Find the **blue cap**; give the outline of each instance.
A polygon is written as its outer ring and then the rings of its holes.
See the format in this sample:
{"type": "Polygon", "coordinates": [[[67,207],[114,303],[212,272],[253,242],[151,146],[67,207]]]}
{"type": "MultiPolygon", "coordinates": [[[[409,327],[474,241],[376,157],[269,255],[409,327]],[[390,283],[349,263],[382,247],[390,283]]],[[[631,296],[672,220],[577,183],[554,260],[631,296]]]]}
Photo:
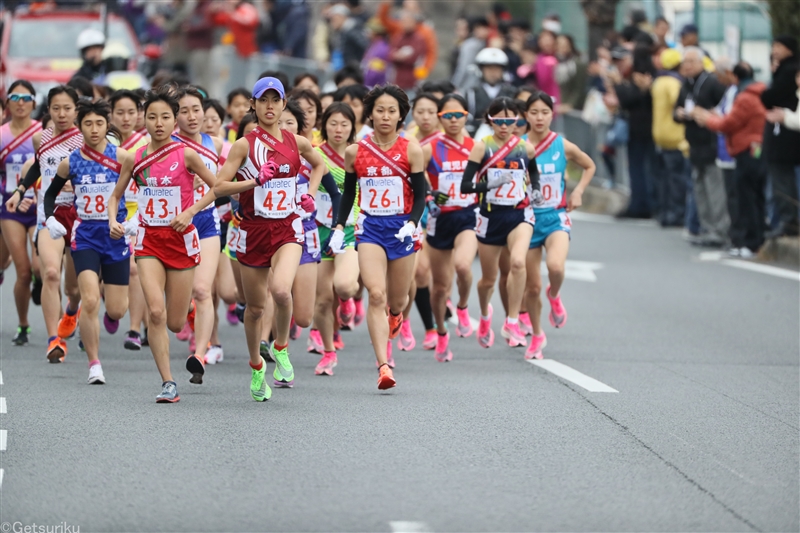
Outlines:
{"type": "Polygon", "coordinates": [[[285,97],[285,91],[282,83],[277,79],[273,77],[265,77],[258,80],[254,85],[252,93],[254,99],[258,99],[268,90],[275,90],[283,100],[285,97]]]}
{"type": "Polygon", "coordinates": [[[682,36],[689,34],[697,34],[699,33],[697,25],[693,24],[694,23],[689,23],[684,26],[681,31],[680,34],[682,36]]]}

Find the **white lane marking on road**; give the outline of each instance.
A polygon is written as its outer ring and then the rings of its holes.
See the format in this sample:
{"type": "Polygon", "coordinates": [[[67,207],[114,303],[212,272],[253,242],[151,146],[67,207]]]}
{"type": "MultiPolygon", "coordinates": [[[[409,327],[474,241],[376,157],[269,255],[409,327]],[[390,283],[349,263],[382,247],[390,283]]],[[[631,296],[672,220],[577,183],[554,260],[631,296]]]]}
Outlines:
{"type": "Polygon", "coordinates": [[[0,371],[0,385],[3,385],[2,371],[0,371]]]}
{"type": "Polygon", "coordinates": [[[6,398],[4,397],[0,397],[0,414],[5,414],[7,413],[7,409],[6,398]]]}
{"type": "Polygon", "coordinates": [[[2,489],[2,485],[4,474],[4,470],[2,469],[0,469],[0,489],[2,489]]]}
{"type": "Polygon", "coordinates": [[[595,392],[618,393],[619,391],[564,364],[552,359],[543,359],[541,360],[529,360],[528,362],[545,370],[552,373],[561,378],[571,382],[591,392],[595,392]]]}
{"type": "Polygon", "coordinates": [[[644,226],[654,226],[658,224],[655,220],[639,219],[618,219],[611,215],[597,214],[580,211],[570,211],[569,216],[572,220],[597,223],[612,224],[618,223],[627,225],[644,226]]]}
{"type": "Polygon", "coordinates": [[[0,451],[5,451],[7,448],[7,430],[0,430],[0,451]]]}
{"type": "Polygon", "coordinates": [[[795,271],[788,269],[780,268],[759,263],[730,259],[726,259],[721,262],[728,266],[742,269],[783,278],[795,281],[800,281],[800,272],[795,271]]]}
{"type": "MultiPolygon", "coordinates": [[[[583,261],[571,260],[567,260],[565,264],[565,279],[588,282],[596,282],[598,278],[594,272],[603,268],[603,263],[583,261]]],[[[541,265],[541,274],[544,279],[547,275],[546,263],[543,261],[541,265]]]]}
{"type": "Polygon", "coordinates": [[[393,533],[432,533],[432,531],[425,522],[403,521],[390,521],[389,524],[393,533]]]}
{"type": "Polygon", "coordinates": [[[707,251],[705,252],[701,252],[698,257],[700,261],[709,261],[713,262],[720,261],[723,257],[727,256],[727,252],[717,251],[707,251]]]}

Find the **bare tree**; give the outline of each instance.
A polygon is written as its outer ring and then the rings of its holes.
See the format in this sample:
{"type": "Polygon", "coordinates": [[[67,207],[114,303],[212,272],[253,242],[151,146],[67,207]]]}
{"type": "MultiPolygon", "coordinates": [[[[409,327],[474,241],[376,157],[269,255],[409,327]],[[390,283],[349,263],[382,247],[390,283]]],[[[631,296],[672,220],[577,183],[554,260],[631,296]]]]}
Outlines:
{"type": "Polygon", "coordinates": [[[766,0],[771,19],[773,35],[788,35],[800,36],[800,0],[766,0]]]}

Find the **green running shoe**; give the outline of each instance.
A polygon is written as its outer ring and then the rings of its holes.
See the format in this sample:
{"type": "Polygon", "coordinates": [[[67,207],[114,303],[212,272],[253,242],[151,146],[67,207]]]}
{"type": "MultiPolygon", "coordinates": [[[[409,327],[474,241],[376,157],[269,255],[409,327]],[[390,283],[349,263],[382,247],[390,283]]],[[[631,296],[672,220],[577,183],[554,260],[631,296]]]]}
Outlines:
{"type": "Polygon", "coordinates": [[[270,399],[272,390],[268,386],[265,379],[267,364],[262,357],[262,366],[260,370],[252,369],[252,375],[250,389],[251,395],[255,401],[262,402],[270,399]]]}
{"type": "Polygon", "coordinates": [[[282,350],[276,350],[274,340],[270,345],[271,352],[276,363],[276,367],[273,373],[274,380],[274,384],[276,387],[287,388],[293,387],[294,381],[294,375],[293,368],[289,359],[288,346],[282,350]]]}

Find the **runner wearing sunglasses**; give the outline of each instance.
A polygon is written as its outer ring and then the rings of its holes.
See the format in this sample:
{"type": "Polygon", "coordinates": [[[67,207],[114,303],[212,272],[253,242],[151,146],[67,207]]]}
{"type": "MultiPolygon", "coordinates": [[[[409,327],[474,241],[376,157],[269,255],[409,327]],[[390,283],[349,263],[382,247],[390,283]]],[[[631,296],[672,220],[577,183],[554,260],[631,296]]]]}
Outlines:
{"type": "MultiPolygon", "coordinates": [[[[105,384],[105,379],[99,358],[99,337],[100,333],[98,316],[101,298],[100,277],[102,273],[103,291],[106,310],[103,321],[107,330],[113,334],[128,308],[128,284],[130,277],[130,245],[128,239],[112,239],[109,235],[109,204],[112,193],[124,167],[128,173],[133,166],[133,155],[107,141],[107,134],[119,135],[117,130],[110,125],[111,108],[107,102],[100,100],[95,103],[81,101],[78,105],[77,119],[85,144],[60,163],[56,175],[44,195],[44,207],[48,228],[61,225],[54,217],[56,200],[66,182],[71,182],[75,195],[76,218],[71,235],[71,251],[82,299],[82,312],[79,320],[81,340],[89,362],[88,384],[105,384]]],[[[121,224],[127,220],[124,197],[118,206],[115,221],[121,224]]]]}
{"type": "Polygon", "coordinates": [[[538,174],[535,164],[535,147],[512,134],[519,118],[515,101],[506,97],[499,97],[490,104],[485,118],[492,126],[493,134],[475,143],[462,178],[461,194],[479,193],[479,209],[476,220],[476,231],[482,276],[477,285],[481,308],[478,341],[481,346],[487,348],[494,343],[494,334],[491,328],[492,310],[490,299],[497,279],[499,258],[503,248],[508,248],[510,255],[511,272],[508,279],[509,311],[501,333],[512,347],[528,345],[525,336],[520,332],[518,318],[525,285],[525,257],[533,231],[534,215],[527,189],[538,190],[538,174]]]}
{"type": "Polygon", "coordinates": [[[431,302],[437,326],[437,340],[434,357],[441,362],[450,361],[453,355],[449,347],[449,335],[446,324],[447,299],[451,291],[454,271],[457,277],[459,298],[456,311],[458,322],[456,332],[459,337],[468,337],[473,331],[467,307],[472,281],[471,266],[477,251],[477,242],[475,234],[475,210],[478,200],[477,195],[471,193],[465,194],[460,192],[462,178],[474,141],[463,132],[468,116],[466,99],[456,94],[448,94],[439,101],[438,116],[444,130],[444,134],[423,148],[423,154],[436,208],[429,217],[426,241],[429,247],[433,281],[433,291],[431,302]]]}
{"type": "Polygon", "coordinates": [[[5,204],[13,195],[22,177],[22,168],[26,161],[34,157],[34,149],[32,137],[42,129],[41,123],[30,119],[35,106],[35,90],[28,80],[17,80],[11,84],[6,102],[12,119],[0,127],[0,181],[2,185],[2,205],[0,205],[0,230],[16,270],[16,281],[14,287],[14,296],[18,318],[18,329],[11,343],[20,346],[25,345],[29,342],[30,328],[28,317],[29,303],[31,299],[32,257],[28,252],[28,241],[33,251],[33,238],[36,226],[36,216],[34,190],[29,190],[15,212],[7,210],[5,204]]]}

